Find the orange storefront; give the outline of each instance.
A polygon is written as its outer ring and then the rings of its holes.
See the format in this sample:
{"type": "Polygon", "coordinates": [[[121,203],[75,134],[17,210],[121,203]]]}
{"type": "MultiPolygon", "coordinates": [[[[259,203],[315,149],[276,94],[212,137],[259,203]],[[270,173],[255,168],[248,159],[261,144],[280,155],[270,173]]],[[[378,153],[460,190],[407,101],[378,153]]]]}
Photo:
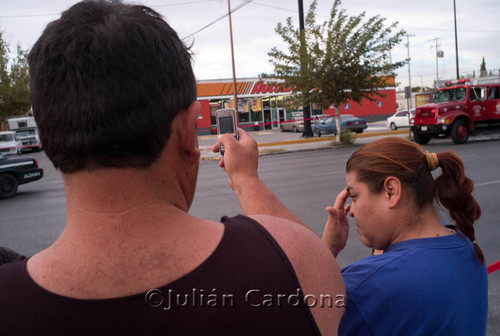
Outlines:
{"type": "MultiPolygon", "coordinates": [[[[270,85],[260,82],[258,78],[248,78],[244,79],[237,79],[236,83],[238,104],[238,114],[240,127],[246,128],[250,130],[279,129],[281,123],[291,119],[293,112],[297,112],[297,108],[293,106],[293,91],[280,85],[270,85]]],[[[201,104],[201,110],[198,119],[198,134],[215,134],[215,111],[224,108],[234,108],[233,89],[233,82],[231,78],[226,80],[201,80],[197,82],[198,100],[201,104]]],[[[367,100],[359,104],[353,102],[340,106],[341,114],[351,114],[362,117],[394,114],[396,110],[396,98],[395,87],[378,90],[386,97],[377,97],[373,103],[367,100]]],[[[332,106],[325,110],[317,109],[313,104],[312,115],[325,113],[334,115],[334,110],[332,106]]]]}

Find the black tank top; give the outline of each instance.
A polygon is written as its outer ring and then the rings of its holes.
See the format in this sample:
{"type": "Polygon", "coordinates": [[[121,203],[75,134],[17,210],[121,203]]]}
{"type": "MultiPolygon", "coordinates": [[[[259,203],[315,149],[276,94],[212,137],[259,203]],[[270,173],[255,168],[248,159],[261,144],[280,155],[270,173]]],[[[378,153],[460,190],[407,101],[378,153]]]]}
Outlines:
{"type": "Polygon", "coordinates": [[[193,271],[162,287],[132,296],[98,300],[83,300],[64,297],[44,290],[31,280],[26,269],[27,258],[21,257],[14,262],[0,267],[0,335],[174,335],[320,335],[319,330],[307,305],[295,272],[288,258],[270,234],[258,223],[242,215],[231,218],[223,217],[222,222],[225,226],[223,237],[213,254],[193,271]]]}

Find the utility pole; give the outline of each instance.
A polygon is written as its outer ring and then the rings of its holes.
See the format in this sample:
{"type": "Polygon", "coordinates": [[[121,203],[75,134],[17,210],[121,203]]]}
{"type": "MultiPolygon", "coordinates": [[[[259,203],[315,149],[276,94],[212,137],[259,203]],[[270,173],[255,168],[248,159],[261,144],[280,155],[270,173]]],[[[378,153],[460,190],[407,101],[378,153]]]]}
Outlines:
{"type": "MultiPolygon", "coordinates": [[[[385,47],[387,51],[388,57],[384,52],[384,56],[383,60],[384,64],[382,65],[386,66],[388,65],[391,66],[392,64],[392,58],[391,51],[392,47],[390,42],[385,43],[385,39],[383,39],[383,44],[385,47]],[[387,61],[387,56],[388,58],[388,64],[387,61]]],[[[391,72],[392,74],[392,71],[391,72]]]]}
{"type": "MultiPolygon", "coordinates": [[[[389,57],[389,63],[391,67],[392,65],[392,47],[390,43],[389,44],[389,51],[388,49],[389,57]]],[[[392,71],[391,72],[392,74],[392,71]]]]}
{"type": "Polygon", "coordinates": [[[238,105],[237,96],[237,91],[236,80],[235,69],[234,52],[233,43],[232,26],[231,13],[230,0],[228,0],[228,15],[229,19],[230,41],[231,52],[232,64],[233,86],[234,104],[234,108],[236,112],[236,119],[238,125],[239,123],[238,105]]]}
{"type": "Polygon", "coordinates": [[[300,31],[303,31],[305,29],[304,24],[304,19],[303,6],[303,2],[302,0],[298,0],[299,19],[299,27],[300,31]]]}
{"type": "Polygon", "coordinates": [[[456,74],[457,80],[460,79],[459,72],[459,67],[458,48],[457,27],[456,12],[456,2],[457,1],[453,0],[454,14],[454,19],[455,37],[455,42],[456,60],[456,74]]]}
{"type": "Polygon", "coordinates": [[[431,46],[431,48],[435,48],[436,52],[436,83],[435,88],[438,88],[439,86],[439,81],[438,62],[438,58],[442,58],[444,56],[444,52],[440,50],[440,46],[441,46],[438,42],[439,39],[441,39],[437,37],[434,39],[428,41],[435,41],[435,45],[433,46],[431,46]]]}
{"type": "MultiPolygon", "coordinates": [[[[305,137],[311,137],[313,136],[311,124],[310,104],[305,102],[309,100],[306,98],[303,104],[303,108],[304,130],[302,136],[305,137]]],[[[298,0],[299,20],[299,28],[301,37],[300,38],[301,49],[305,47],[305,38],[303,38],[304,30],[305,28],[304,21],[303,0],[298,0]]],[[[302,59],[304,53],[300,52],[301,61],[300,59],[301,67],[301,72],[305,71],[304,67],[304,63],[302,59]]],[[[308,95],[308,92],[302,92],[303,95],[308,95]]]]}
{"type": "Polygon", "coordinates": [[[415,35],[411,34],[406,34],[407,39],[407,43],[406,45],[407,49],[407,53],[408,57],[407,56],[408,68],[408,75],[409,77],[408,82],[409,84],[408,89],[410,97],[408,99],[408,109],[409,111],[412,107],[411,96],[411,79],[410,60],[411,60],[410,55],[410,46],[409,37],[413,37],[415,35]]]}

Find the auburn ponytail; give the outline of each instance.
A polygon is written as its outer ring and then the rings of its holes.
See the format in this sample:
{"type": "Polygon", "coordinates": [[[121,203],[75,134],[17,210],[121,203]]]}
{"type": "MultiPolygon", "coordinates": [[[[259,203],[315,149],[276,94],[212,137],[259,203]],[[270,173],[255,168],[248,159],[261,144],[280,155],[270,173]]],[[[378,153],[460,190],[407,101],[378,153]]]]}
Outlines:
{"type": "Polygon", "coordinates": [[[450,215],[455,222],[460,231],[466,235],[473,243],[476,254],[483,264],[485,259],[482,251],[475,240],[474,222],[480,217],[481,213],[480,206],[472,195],[473,187],[473,182],[465,175],[463,162],[457,155],[450,151],[446,151],[437,154],[439,165],[442,171],[441,175],[435,179],[435,185],[436,199],[449,211],[450,215]]]}

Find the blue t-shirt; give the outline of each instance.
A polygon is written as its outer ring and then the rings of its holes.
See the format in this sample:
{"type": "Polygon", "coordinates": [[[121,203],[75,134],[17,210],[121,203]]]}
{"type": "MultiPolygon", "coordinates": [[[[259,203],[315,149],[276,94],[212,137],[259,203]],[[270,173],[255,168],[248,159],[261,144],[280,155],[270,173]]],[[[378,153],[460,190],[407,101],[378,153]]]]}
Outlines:
{"type": "Polygon", "coordinates": [[[465,335],[485,335],[487,314],[487,274],[485,265],[481,263],[475,254],[473,246],[469,239],[458,233],[450,236],[409,240],[396,243],[388,247],[383,254],[368,257],[351,264],[342,269],[347,295],[347,308],[340,325],[339,335],[465,335]]]}

